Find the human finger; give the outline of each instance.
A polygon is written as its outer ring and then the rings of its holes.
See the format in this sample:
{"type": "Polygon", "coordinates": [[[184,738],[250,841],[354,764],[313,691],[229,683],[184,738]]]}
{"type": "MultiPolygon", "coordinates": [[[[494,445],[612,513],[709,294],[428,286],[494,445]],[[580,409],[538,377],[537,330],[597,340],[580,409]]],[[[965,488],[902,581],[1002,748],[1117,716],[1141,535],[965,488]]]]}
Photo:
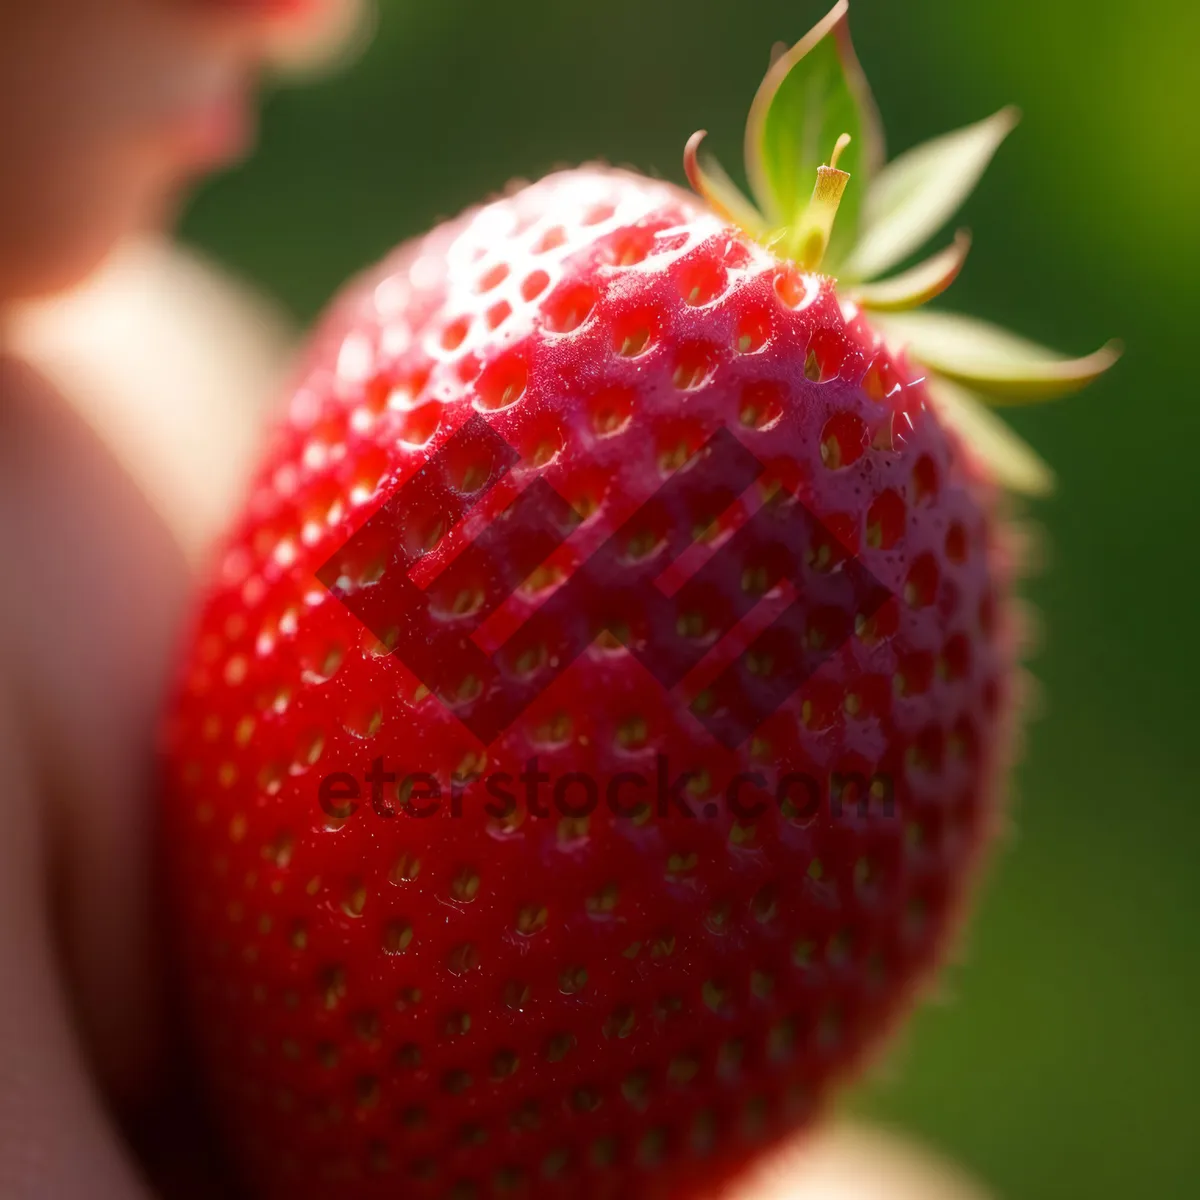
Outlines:
{"type": "Polygon", "coordinates": [[[966,1173],[913,1142],[886,1131],[863,1126],[835,1124],[787,1142],[758,1161],[720,1200],[990,1200],[987,1192],[966,1173]]]}

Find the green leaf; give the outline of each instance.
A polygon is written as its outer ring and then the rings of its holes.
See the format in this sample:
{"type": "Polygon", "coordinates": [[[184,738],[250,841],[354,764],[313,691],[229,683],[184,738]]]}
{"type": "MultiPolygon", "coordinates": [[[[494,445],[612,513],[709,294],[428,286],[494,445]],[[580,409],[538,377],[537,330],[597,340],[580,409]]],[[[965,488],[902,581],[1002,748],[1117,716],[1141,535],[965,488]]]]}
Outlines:
{"type": "Polygon", "coordinates": [[[716,160],[707,155],[702,159],[698,151],[707,131],[701,130],[692,135],[685,148],[684,161],[686,175],[692,187],[721,218],[738,226],[755,239],[761,239],[768,229],[763,217],[741,191],[716,160]]]}
{"type": "Polygon", "coordinates": [[[905,272],[883,281],[862,284],[848,290],[849,297],[863,307],[876,311],[901,311],[919,307],[943,292],[954,282],[962,268],[971,244],[971,239],[968,231],[960,230],[949,247],[905,272]]]}
{"type": "Polygon", "coordinates": [[[1007,108],[982,121],[937,138],[909,150],[885,166],[870,187],[863,207],[861,236],[843,267],[845,277],[871,280],[919,248],[951,218],[974,189],[1001,142],[1016,124],[1020,114],[1013,108],[1007,108]]]}
{"type": "Polygon", "coordinates": [[[943,377],[932,375],[926,381],[926,390],[936,415],[961,441],[969,453],[978,458],[993,479],[1008,490],[1032,496],[1046,496],[1053,490],[1054,478],[1051,469],[1022,439],[977,396],[967,389],[943,377]]]}
{"type": "Polygon", "coordinates": [[[879,314],[872,318],[890,344],[907,349],[912,358],[942,374],[962,382],[989,396],[996,402],[1020,403],[1052,398],[1080,390],[1112,366],[1120,355],[1119,344],[1111,342],[1089,356],[1072,360],[983,321],[954,314],[924,311],[899,314],[879,314]]]}
{"type": "Polygon", "coordinates": [[[840,206],[838,222],[834,229],[829,258],[835,262],[853,245],[857,235],[858,213],[870,179],[882,160],[882,137],[875,105],[851,44],[847,22],[848,0],[841,0],[800,42],[773,62],[752,104],[746,131],[746,171],[758,203],[770,226],[790,226],[798,224],[812,194],[818,167],[827,161],[841,133],[852,137],[838,165],[854,177],[840,206]]]}

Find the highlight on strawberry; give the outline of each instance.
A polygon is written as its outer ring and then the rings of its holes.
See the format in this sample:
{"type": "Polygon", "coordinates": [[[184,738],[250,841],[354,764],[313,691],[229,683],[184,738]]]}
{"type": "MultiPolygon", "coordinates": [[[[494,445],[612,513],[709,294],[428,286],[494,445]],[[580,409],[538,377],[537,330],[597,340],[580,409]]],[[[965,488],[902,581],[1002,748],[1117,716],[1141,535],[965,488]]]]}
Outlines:
{"type": "Polygon", "coordinates": [[[1076,391],[1113,364],[1114,346],[1071,360],[977,321],[927,308],[963,269],[968,235],[890,276],[951,219],[1016,121],[1011,109],[884,162],[878,117],[852,49],[843,0],[800,43],[775,57],[751,108],[745,143],[751,202],[691,138],[684,163],[695,193],[607,166],[559,172],[456,218],[398,249],[339,296],[312,341],[201,605],[164,731],[162,846],[178,972],[210,1105],[253,1195],[276,1197],[713,1195],[770,1143],[812,1124],[912,1006],[950,947],[1002,809],[1021,697],[1018,547],[1010,494],[1047,492],[1051,471],[992,408],[1076,391]]]}

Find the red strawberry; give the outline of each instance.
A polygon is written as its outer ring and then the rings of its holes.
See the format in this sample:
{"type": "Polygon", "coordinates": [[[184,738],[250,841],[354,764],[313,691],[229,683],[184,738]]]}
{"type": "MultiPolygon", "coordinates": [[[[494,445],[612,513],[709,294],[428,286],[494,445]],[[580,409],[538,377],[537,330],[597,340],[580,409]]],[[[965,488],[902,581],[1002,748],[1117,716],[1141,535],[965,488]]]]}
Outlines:
{"type": "Polygon", "coordinates": [[[563,172],[438,228],[350,287],[319,332],[204,604],[168,727],[164,820],[178,954],[211,1098],[249,1180],[268,1197],[691,1194],[729,1175],[758,1145],[808,1121],[901,1012],[941,955],[997,813],[1017,692],[1011,562],[995,481],[1037,489],[1045,472],[951,377],[993,393],[1066,391],[1107,366],[1108,354],[1071,364],[963,319],[909,316],[871,325],[860,310],[910,307],[943,289],[961,264],[963,244],[888,284],[862,282],[924,241],[973,182],[1008,126],[1006,113],[875,171],[871,110],[846,39],[844,2],[769,74],[751,116],[749,168],[765,217],[689,149],[688,172],[720,216],[671,186],[606,168],[563,172]],[[826,167],[793,153],[802,114],[835,141],[844,157],[826,167]],[[857,250],[830,243],[833,215],[870,182],[857,250]],[[839,280],[815,272],[827,248],[840,257],[839,280]],[[833,89],[822,124],[816,80],[833,89]]]}

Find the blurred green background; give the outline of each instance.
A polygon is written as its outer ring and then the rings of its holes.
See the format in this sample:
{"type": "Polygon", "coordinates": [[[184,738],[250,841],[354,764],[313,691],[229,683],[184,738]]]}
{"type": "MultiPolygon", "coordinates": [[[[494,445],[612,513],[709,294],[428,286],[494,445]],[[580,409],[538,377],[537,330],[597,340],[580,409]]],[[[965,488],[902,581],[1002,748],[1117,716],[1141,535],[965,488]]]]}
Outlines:
{"type": "MultiPolygon", "coordinates": [[[[1026,115],[965,213],[976,248],[949,302],[1069,351],[1085,353],[1113,334],[1124,338],[1128,353],[1113,374],[1080,398],[1013,413],[1014,424],[1058,468],[1059,494],[1036,510],[1050,544],[1049,570],[1028,588],[1046,623],[1046,645],[1032,665],[1046,695],[1017,780],[1011,835],[998,858],[962,957],[898,1048],[849,1101],[853,1109],[916,1132],[965,1163],[1003,1196],[1033,1200],[1196,1197],[1200,1192],[1200,769],[1197,765],[1200,489],[1195,484],[1200,428],[1195,290],[1200,258],[1200,9],[1190,0],[1169,0],[1133,13],[1125,0],[852,0],[855,41],[883,111],[892,152],[1016,102],[1026,115]]],[[[383,0],[380,33],[363,61],[332,81],[278,92],[267,105],[261,151],[250,164],[208,186],[187,215],[186,236],[259,282],[307,321],[349,272],[516,177],[535,177],[557,165],[601,157],[678,180],[684,139],[702,125],[727,165],[739,160],[741,124],[773,41],[797,39],[829,6],[821,0],[611,0],[581,7],[554,0],[438,0],[437,4],[383,0]]]]}

